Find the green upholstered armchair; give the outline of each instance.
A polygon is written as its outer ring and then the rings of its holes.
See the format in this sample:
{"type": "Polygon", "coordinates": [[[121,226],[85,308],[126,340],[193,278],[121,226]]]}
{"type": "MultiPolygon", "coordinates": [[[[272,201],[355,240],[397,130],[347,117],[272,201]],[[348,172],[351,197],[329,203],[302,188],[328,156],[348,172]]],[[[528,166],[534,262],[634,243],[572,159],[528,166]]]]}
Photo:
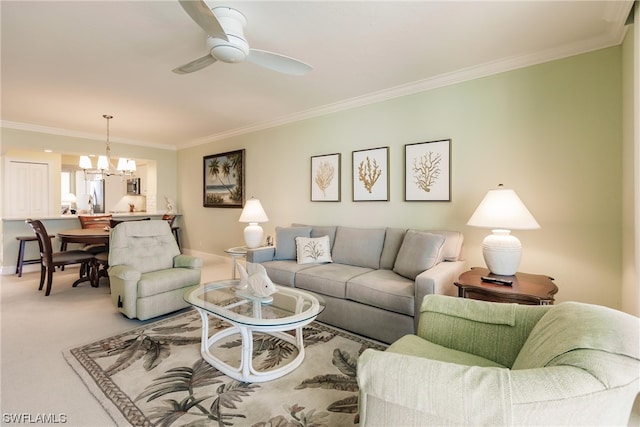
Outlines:
{"type": "Polygon", "coordinates": [[[187,288],[200,283],[202,263],[201,259],[181,254],[171,229],[167,221],[130,221],[120,223],[111,230],[109,248],[108,273],[110,280],[112,303],[127,317],[143,320],[169,313],[188,306],[183,297],[187,288]]]}
{"type": "Polygon", "coordinates": [[[384,351],[367,350],[360,356],[358,366],[358,381],[360,389],[360,421],[362,426],[475,425],[627,425],[634,401],[640,390],[640,331],[638,318],[609,308],[581,303],[566,302],[553,306],[531,306],[495,303],[428,294],[423,301],[417,334],[404,336],[384,351]]]}

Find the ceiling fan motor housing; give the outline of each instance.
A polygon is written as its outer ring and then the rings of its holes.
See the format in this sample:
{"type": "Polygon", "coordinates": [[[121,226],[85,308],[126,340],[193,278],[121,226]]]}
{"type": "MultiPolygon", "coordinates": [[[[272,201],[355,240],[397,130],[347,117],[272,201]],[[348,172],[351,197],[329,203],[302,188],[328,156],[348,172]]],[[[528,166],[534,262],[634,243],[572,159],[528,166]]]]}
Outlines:
{"type": "Polygon", "coordinates": [[[212,10],[226,34],[229,41],[213,37],[207,37],[207,46],[212,56],[220,61],[228,63],[236,63],[243,62],[249,54],[249,47],[248,43],[244,37],[244,28],[247,22],[245,16],[237,10],[227,7],[215,7],[212,10]]]}

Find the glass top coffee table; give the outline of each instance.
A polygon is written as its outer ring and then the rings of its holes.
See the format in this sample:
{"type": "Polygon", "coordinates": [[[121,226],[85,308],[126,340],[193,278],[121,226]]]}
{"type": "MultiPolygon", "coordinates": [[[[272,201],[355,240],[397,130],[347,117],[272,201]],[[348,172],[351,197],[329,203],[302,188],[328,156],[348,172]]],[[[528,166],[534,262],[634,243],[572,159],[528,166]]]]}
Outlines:
{"type": "Polygon", "coordinates": [[[312,322],[325,307],[324,302],[310,293],[293,288],[276,285],[277,291],[269,297],[264,298],[252,295],[248,290],[237,290],[238,280],[222,280],[200,285],[185,293],[184,299],[198,310],[202,320],[202,330],[201,353],[204,360],[229,377],[245,382],[261,382],[273,380],[287,374],[299,366],[304,358],[304,352],[302,327],[312,322]],[[254,332],[266,333],[293,344],[298,350],[297,356],[287,364],[267,371],[257,371],[252,364],[254,332]],[[214,355],[211,351],[212,346],[217,342],[234,334],[241,334],[242,346],[239,367],[234,367],[214,355]],[[231,326],[209,336],[209,315],[229,322],[231,326]],[[295,330],[295,335],[283,332],[295,330]]]}

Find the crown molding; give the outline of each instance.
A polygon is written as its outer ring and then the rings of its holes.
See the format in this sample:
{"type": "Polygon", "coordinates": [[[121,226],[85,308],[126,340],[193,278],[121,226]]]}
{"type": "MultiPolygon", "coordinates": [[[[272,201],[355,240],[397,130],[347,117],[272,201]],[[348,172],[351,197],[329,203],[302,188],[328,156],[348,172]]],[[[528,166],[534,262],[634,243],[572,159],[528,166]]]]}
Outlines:
{"type": "MultiPolygon", "coordinates": [[[[2,120],[0,123],[0,127],[4,128],[20,130],[47,134],[100,141],[105,143],[105,135],[70,130],[25,123],[2,120]]],[[[177,147],[172,145],[160,144],[146,141],[142,141],[110,137],[110,142],[114,142],[131,145],[141,146],[166,150],[176,151],[177,147]]]]}
{"type": "MultiPolygon", "coordinates": [[[[342,101],[271,120],[211,135],[193,140],[180,148],[186,148],[196,146],[262,130],[360,107],[397,98],[427,91],[519,69],[619,45],[622,41],[626,32],[626,27],[615,25],[621,27],[622,31],[617,31],[594,38],[532,54],[522,55],[490,62],[398,86],[342,101]]],[[[626,7],[626,12],[618,10],[616,16],[624,21],[630,7],[626,7]]]]}

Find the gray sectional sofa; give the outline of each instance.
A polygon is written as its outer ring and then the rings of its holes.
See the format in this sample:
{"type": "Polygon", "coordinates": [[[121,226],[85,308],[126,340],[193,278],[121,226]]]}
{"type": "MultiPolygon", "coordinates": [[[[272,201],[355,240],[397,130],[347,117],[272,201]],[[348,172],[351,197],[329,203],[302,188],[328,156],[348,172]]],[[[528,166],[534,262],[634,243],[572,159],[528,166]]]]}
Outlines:
{"type": "Polygon", "coordinates": [[[276,227],[276,246],[248,249],[247,262],[261,263],[274,283],[299,288],[319,295],[325,300],[326,308],[317,319],[322,322],[385,342],[390,343],[407,334],[415,333],[419,308],[425,295],[434,294],[457,296],[457,290],[453,282],[466,268],[461,256],[463,235],[455,231],[424,231],[395,228],[362,228],[338,226],[316,226],[294,225],[290,227],[276,227]],[[325,262],[314,262],[302,253],[302,243],[306,248],[313,246],[312,256],[320,256],[325,262]],[[323,237],[328,235],[328,246],[322,247],[323,237]],[[326,262],[327,255],[332,261],[326,262]],[[296,247],[296,240],[301,244],[296,247]]]}

